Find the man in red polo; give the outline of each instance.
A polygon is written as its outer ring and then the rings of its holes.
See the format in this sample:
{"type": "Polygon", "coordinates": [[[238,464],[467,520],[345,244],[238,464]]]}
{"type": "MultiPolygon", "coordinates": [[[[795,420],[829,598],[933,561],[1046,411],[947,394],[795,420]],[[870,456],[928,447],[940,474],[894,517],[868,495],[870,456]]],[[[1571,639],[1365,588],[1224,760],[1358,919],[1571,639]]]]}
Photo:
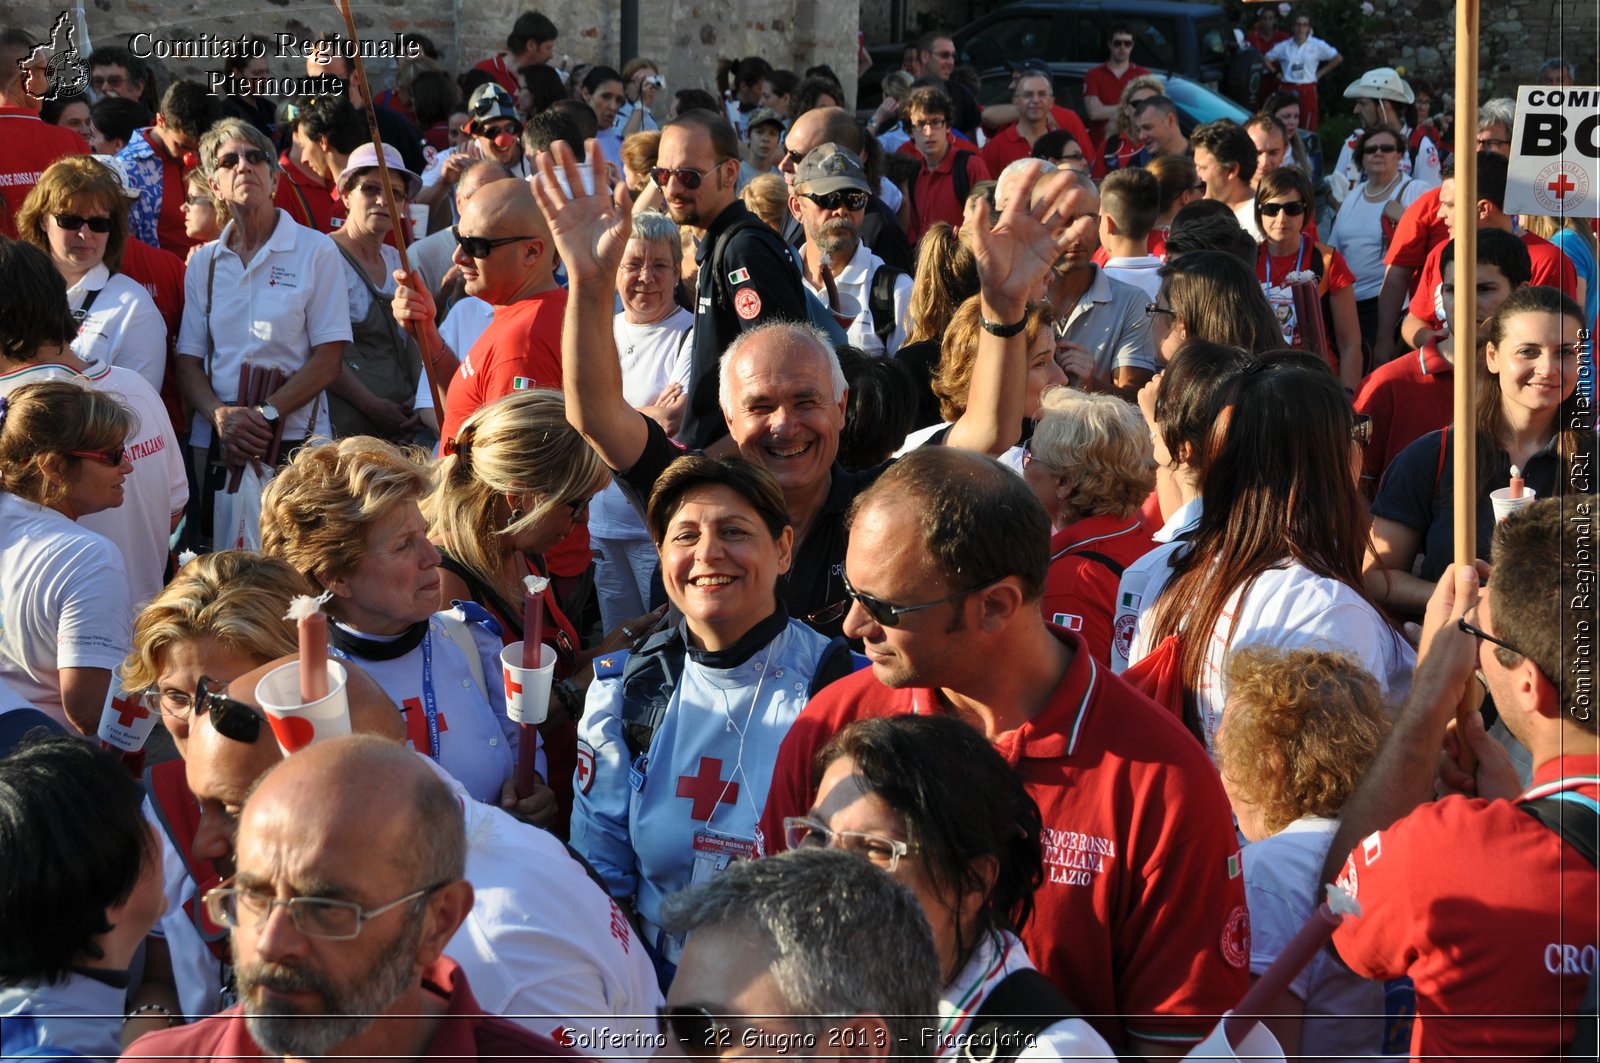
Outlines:
{"type": "Polygon", "coordinates": [[[6,209],[0,213],[0,235],[15,239],[14,217],[41,174],[55,160],[71,154],[89,154],[89,147],[82,137],[71,130],[39,120],[39,100],[47,91],[45,67],[49,57],[42,51],[36,52],[34,38],[19,29],[0,30],[0,145],[0,193],[6,209]],[[32,56],[32,62],[25,68],[18,64],[32,56]]]}
{"type": "Polygon", "coordinates": [[[1043,817],[1045,879],[1034,896],[1034,914],[1021,935],[1031,959],[1114,1047],[1136,1055],[1181,1053],[1214,1026],[1215,1016],[1237,1004],[1248,983],[1249,922],[1231,814],[1217,773],[1201,745],[1173,718],[1098,663],[1078,635],[1045,622],[1040,607],[1048,563],[1049,519],[1027,482],[993,460],[951,447],[924,447],[898,460],[853,506],[844,575],[852,603],[843,631],[863,641],[871,667],[828,686],[809,702],[782,744],[760,827],[767,846],[782,845],[784,817],[806,815],[815,796],[812,767],[815,751],[854,719],[909,713],[952,714],[983,730],[1024,781],[1043,817]]]}
{"type": "Polygon", "coordinates": [[[1086,72],[1084,80],[1084,107],[1090,120],[1089,132],[1094,140],[1096,155],[1104,144],[1108,123],[1114,119],[1124,90],[1131,80],[1149,73],[1148,69],[1130,61],[1135,41],[1134,30],[1125,21],[1112,24],[1108,43],[1110,56],[1107,62],[1086,72]]]}
{"type": "Polygon", "coordinates": [[[1031,157],[1033,144],[1045,133],[1056,128],[1065,129],[1080,146],[1089,144],[1087,132],[1078,116],[1072,111],[1056,106],[1051,79],[1047,69],[1041,70],[1033,65],[1044,66],[1038,61],[1030,61],[1014,80],[1012,102],[1017,114],[1016,121],[1000,129],[991,136],[982,149],[982,159],[992,175],[997,175],[1010,163],[1019,159],[1031,157]]]}
{"type": "Polygon", "coordinates": [[[483,71],[492,75],[496,83],[514,98],[521,88],[517,72],[523,67],[549,63],[560,31],[548,17],[537,11],[525,11],[518,17],[506,39],[508,51],[478,62],[473,69],[483,71]]]}
{"type": "Polygon", "coordinates": [[[966,196],[974,184],[991,179],[992,173],[979,155],[955,146],[951,132],[952,103],[948,95],[933,86],[923,86],[908,93],[905,108],[911,126],[912,142],[924,164],[914,180],[902,205],[902,219],[910,242],[914,245],[932,224],[943,220],[958,229],[962,224],[966,196]]]}

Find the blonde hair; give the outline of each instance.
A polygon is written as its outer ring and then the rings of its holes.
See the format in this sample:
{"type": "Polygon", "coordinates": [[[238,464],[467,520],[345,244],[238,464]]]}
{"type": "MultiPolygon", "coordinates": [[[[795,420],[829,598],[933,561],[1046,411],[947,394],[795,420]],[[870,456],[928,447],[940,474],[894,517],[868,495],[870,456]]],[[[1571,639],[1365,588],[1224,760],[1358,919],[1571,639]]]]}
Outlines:
{"type": "Polygon", "coordinates": [[[975,258],[970,248],[959,240],[955,228],[945,222],[936,222],[923,234],[916,248],[917,265],[909,305],[910,328],[906,344],[928,341],[942,335],[958,307],[970,296],[977,294],[979,287],[975,258]]]}
{"type": "Polygon", "coordinates": [[[1519,220],[1524,229],[1547,240],[1553,241],[1558,232],[1567,230],[1575,234],[1588,248],[1592,257],[1597,256],[1597,242],[1587,219],[1576,216],[1557,217],[1533,215],[1520,215],[1519,220]]]}
{"type": "Polygon", "coordinates": [[[766,173],[754,177],[739,194],[746,207],[771,228],[781,233],[788,213],[788,189],[782,176],[775,173],[766,173]]]}
{"type": "Polygon", "coordinates": [[[1125,518],[1137,510],[1155,485],[1156,469],[1150,432],[1138,408],[1110,394],[1085,392],[1055,385],[1041,395],[1043,413],[1034,430],[1029,448],[1037,461],[1071,474],[1073,482],[1070,496],[1061,503],[1060,512],[1051,515],[1058,527],[1090,515],[1125,518]]]}
{"type": "Polygon", "coordinates": [[[1129,101],[1141,91],[1153,90],[1160,95],[1166,96],[1164,81],[1152,75],[1141,75],[1127,83],[1120,97],[1114,124],[1114,131],[1127,137],[1133,130],[1132,122],[1134,117],[1129,101]]]}
{"type": "Polygon", "coordinates": [[[113,226],[108,236],[103,261],[110,273],[119,272],[128,234],[128,199],[124,193],[120,178],[107,166],[88,156],[68,156],[58,160],[45,169],[17,212],[15,222],[19,238],[49,253],[50,249],[44,226],[52,215],[71,213],[75,200],[88,199],[111,216],[113,226]]]}
{"type": "Polygon", "coordinates": [[[1258,644],[1234,651],[1227,666],[1229,689],[1223,722],[1215,741],[1218,765],[1234,793],[1261,811],[1266,831],[1273,833],[1306,816],[1336,817],[1370,764],[1392,722],[1382,700],[1377,681],[1359,665],[1342,654],[1303,649],[1286,652],[1258,644]]]}
{"type": "Polygon", "coordinates": [[[134,621],[133,649],[119,669],[124,689],[141,690],[156,686],[162,670],[161,658],[176,644],[214,640],[230,653],[252,658],[259,664],[296,652],[297,635],[294,623],[283,619],[291,597],[314,592],[309,580],[286,562],[251,552],[231,550],[209,554],[190,561],[134,621]]]}
{"type": "Polygon", "coordinates": [[[636,196],[651,183],[650,171],[655,167],[658,157],[661,133],[657,130],[643,130],[630,135],[623,140],[620,151],[621,157],[628,170],[640,184],[636,187],[630,186],[630,190],[636,196]]]}
{"type": "Polygon", "coordinates": [[[186,188],[203,194],[210,202],[220,229],[226,226],[231,219],[226,203],[218,199],[211,189],[208,181],[203,173],[196,168],[189,171],[185,176],[186,188]]]}
{"type": "Polygon", "coordinates": [[[282,559],[323,587],[353,572],[366,557],[368,528],[401,504],[420,501],[433,485],[427,456],[418,448],[402,448],[373,437],[359,436],[303,447],[272,480],[263,493],[261,508],[262,552],[282,559]]]}
{"type": "Polygon", "coordinates": [[[68,452],[76,450],[107,450],[125,443],[138,425],[136,415],[114,397],[65,379],[24,385],[3,398],[4,412],[0,416],[0,489],[42,506],[51,506],[66,496],[71,487],[68,475],[76,462],[100,460],[71,457],[68,452]]]}
{"type": "Polygon", "coordinates": [[[543,520],[554,509],[591,494],[608,482],[608,471],[601,459],[567,420],[561,391],[537,389],[514,392],[477,410],[462,426],[453,451],[439,462],[434,492],[422,503],[432,539],[483,582],[511,600],[520,600],[522,590],[507,576],[505,561],[513,553],[512,538],[543,520]],[[531,496],[531,506],[507,524],[498,516],[498,503],[507,495],[531,496]]]}
{"type": "MultiPolygon", "coordinates": [[[[955,423],[965,412],[981,332],[979,296],[975,295],[962,302],[952,317],[944,334],[939,365],[932,378],[932,390],[939,401],[940,415],[946,422],[955,423]]],[[[1048,304],[1036,303],[1028,307],[1025,329],[1026,342],[1030,351],[1043,329],[1048,328],[1055,318],[1048,304]]]]}

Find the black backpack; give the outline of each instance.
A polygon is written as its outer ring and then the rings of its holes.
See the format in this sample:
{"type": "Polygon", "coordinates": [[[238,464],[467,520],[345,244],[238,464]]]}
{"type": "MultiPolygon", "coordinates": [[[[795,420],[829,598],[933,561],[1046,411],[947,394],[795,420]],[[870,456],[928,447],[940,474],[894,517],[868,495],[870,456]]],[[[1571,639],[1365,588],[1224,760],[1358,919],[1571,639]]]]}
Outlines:
{"type": "Polygon", "coordinates": [[[1039,971],[1030,968],[1013,971],[999,982],[974,1014],[957,1058],[968,1063],[1004,1063],[1015,1059],[1030,1046],[1038,1033],[1063,1019],[1076,1017],[1080,1014],[1067,998],[1039,971]]]}
{"type": "Polygon", "coordinates": [[[880,265],[874,273],[869,287],[869,308],[873,318],[875,333],[887,349],[889,340],[897,326],[894,304],[894,291],[899,277],[907,275],[902,271],[885,263],[880,265]]]}

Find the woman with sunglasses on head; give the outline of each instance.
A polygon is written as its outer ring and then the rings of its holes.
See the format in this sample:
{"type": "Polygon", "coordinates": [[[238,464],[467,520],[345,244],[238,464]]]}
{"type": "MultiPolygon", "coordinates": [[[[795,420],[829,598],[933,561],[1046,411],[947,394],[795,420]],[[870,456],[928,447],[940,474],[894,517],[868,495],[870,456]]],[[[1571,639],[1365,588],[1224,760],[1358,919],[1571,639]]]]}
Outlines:
{"type": "Polygon", "coordinates": [[[264,489],[261,514],[263,553],[286,561],[326,592],[330,653],[357,662],[387,693],[404,720],[408,745],[436,762],[478,800],[494,804],[542,825],[552,820],[556,809],[551,791],[543,786],[518,800],[512,780],[519,731],[506,715],[499,632],[484,612],[471,604],[441,613],[440,554],[427,537],[428,528],[419,506],[433,485],[433,472],[421,451],[403,450],[373,437],[356,437],[302,448],[264,489]]]}
{"type": "Polygon", "coordinates": [[[1200,476],[1201,512],[1193,534],[1145,557],[1156,561],[1140,605],[1129,658],[1134,665],[1155,651],[1172,657],[1181,681],[1184,723],[1211,749],[1228,692],[1224,666],[1231,647],[1260,643],[1280,649],[1323,648],[1344,653],[1374,676],[1388,699],[1397,702],[1408,689],[1415,654],[1379,611],[1363,584],[1361,571],[1367,536],[1365,507],[1358,490],[1364,428],[1325,361],[1297,351],[1273,351],[1232,378],[1223,389],[1220,411],[1208,431],[1200,476]]]}
{"type": "Polygon", "coordinates": [[[1310,271],[1317,276],[1318,306],[1331,344],[1326,356],[1341,384],[1352,394],[1359,386],[1363,373],[1363,358],[1354,290],[1354,277],[1340,253],[1306,234],[1307,222],[1314,217],[1314,197],[1309,177],[1300,169],[1279,167],[1263,176],[1257,189],[1255,204],[1256,222],[1265,235],[1257,262],[1257,277],[1284,329],[1284,343],[1304,349],[1304,332],[1297,321],[1287,278],[1290,273],[1310,271]]]}
{"type": "Polygon", "coordinates": [[[410,200],[421,188],[421,179],[405,168],[398,152],[384,145],[390,189],[384,190],[375,147],[364,143],[352,153],[338,180],[337,192],[348,213],[344,224],[330,235],[344,262],[342,272],[354,339],[344,349],[342,371],[328,390],[329,413],[335,437],[370,434],[400,444],[416,443],[421,426],[419,413],[412,408],[423,369],[416,339],[396,321],[390,308],[400,264],[398,251],[385,243],[397,225],[389,213],[388,194],[393,196],[394,209],[404,215],[410,200]]]}
{"type": "MultiPolygon", "coordinates": [[[[185,197],[182,209],[185,223],[185,235],[196,242],[195,247],[219,238],[228,220],[225,208],[219,208],[204,174],[197,169],[189,172],[185,177],[185,197]]],[[[193,257],[194,249],[190,249],[189,258],[193,257]]]]}
{"type": "Polygon", "coordinates": [[[817,798],[808,815],[784,820],[787,848],[834,847],[854,851],[914,891],[932,930],[943,982],[937,1026],[938,1043],[923,1046],[930,1059],[983,1058],[983,1044],[984,1004],[998,992],[1013,1003],[997,1012],[1030,1016],[1008,1033],[1029,1039],[1015,1060],[1114,1059],[1107,1043],[1075,1009],[1035,968],[1017,934],[1033,914],[1033,896],[1045,876],[1041,813],[1019,778],[984,735],[964,721],[943,715],[906,715],[853,722],[818,752],[815,768],[817,798]]]}
{"type": "Polygon", "coordinates": [[[681,620],[644,638],[634,650],[599,658],[580,728],[571,843],[599,873],[612,896],[630,906],[664,983],[670,982],[684,942],[661,928],[660,907],[667,894],[719,873],[731,860],[759,857],[776,845],[757,830],[781,742],[813,690],[851,670],[850,650],[842,638],[830,641],[788,614],[777,586],[791,564],[794,536],[780,487],[769,472],[743,459],[685,456],[674,461],[656,482],[648,507],[648,523],[658,549],[664,587],[681,620]]]}
{"type": "MultiPolygon", "coordinates": [[[[1581,330],[1585,319],[1577,304],[1554,287],[1526,286],[1514,290],[1481,328],[1476,418],[1476,543],[1479,556],[1487,560],[1495,521],[1490,492],[1510,486],[1514,466],[1527,491],[1539,498],[1593,490],[1592,481],[1576,471],[1590,466],[1594,452],[1594,414],[1577,389],[1581,330]]],[[[1373,554],[1369,559],[1368,585],[1374,597],[1396,614],[1420,616],[1438,579],[1453,560],[1453,465],[1459,425],[1425,434],[1401,451],[1386,471],[1371,507],[1373,554]]]]}
{"type": "Polygon", "coordinates": [[[69,305],[80,326],[71,346],[74,353],[85,362],[117,365],[135,371],[159,392],[166,372],[167,328],[145,286],[120,271],[128,237],[128,201],[118,174],[95,159],[72,155],[48,166],[17,212],[16,227],[19,238],[47,252],[67,285],[69,305]]]}
{"type": "Polygon", "coordinates": [[[1385,274],[1384,256],[1405,208],[1426,192],[1429,186],[1402,173],[1400,162],[1405,143],[1400,132],[1390,125],[1377,125],[1361,133],[1353,147],[1367,179],[1343,198],[1327,241],[1344,256],[1355,279],[1355,294],[1361,338],[1369,348],[1376,342],[1378,298],[1385,274]]]}
{"type": "Polygon", "coordinates": [[[26,385],[0,398],[0,624],[0,679],[69,730],[91,735],[96,733],[115,669],[127,651],[131,610],[122,554],[109,539],[76,524],[80,517],[123,505],[123,482],[133,468],[124,445],[136,426],[132,413],[117,398],[62,379],[26,385]]]}

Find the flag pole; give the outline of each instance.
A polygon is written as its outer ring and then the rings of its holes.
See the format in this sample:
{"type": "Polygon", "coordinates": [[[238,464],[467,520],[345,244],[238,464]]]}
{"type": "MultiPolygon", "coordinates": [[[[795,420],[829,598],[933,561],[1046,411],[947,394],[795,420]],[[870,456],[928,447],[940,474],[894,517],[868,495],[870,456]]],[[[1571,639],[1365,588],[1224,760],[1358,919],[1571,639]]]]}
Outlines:
{"type": "MultiPolygon", "coordinates": [[[[1455,293],[1450,311],[1455,357],[1454,388],[1453,545],[1456,565],[1475,566],[1477,517],[1476,446],[1477,337],[1476,332],[1476,245],[1478,185],[1476,169],[1478,110],[1479,32],[1479,0],[1456,0],[1455,37],[1455,257],[1455,293]]],[[[1473,683],[1469,683],[1456,707],[1461,767],[1471,773],[1476,762],[1464,737],[1467,715],[1478,711],[1473,683]]]]}

